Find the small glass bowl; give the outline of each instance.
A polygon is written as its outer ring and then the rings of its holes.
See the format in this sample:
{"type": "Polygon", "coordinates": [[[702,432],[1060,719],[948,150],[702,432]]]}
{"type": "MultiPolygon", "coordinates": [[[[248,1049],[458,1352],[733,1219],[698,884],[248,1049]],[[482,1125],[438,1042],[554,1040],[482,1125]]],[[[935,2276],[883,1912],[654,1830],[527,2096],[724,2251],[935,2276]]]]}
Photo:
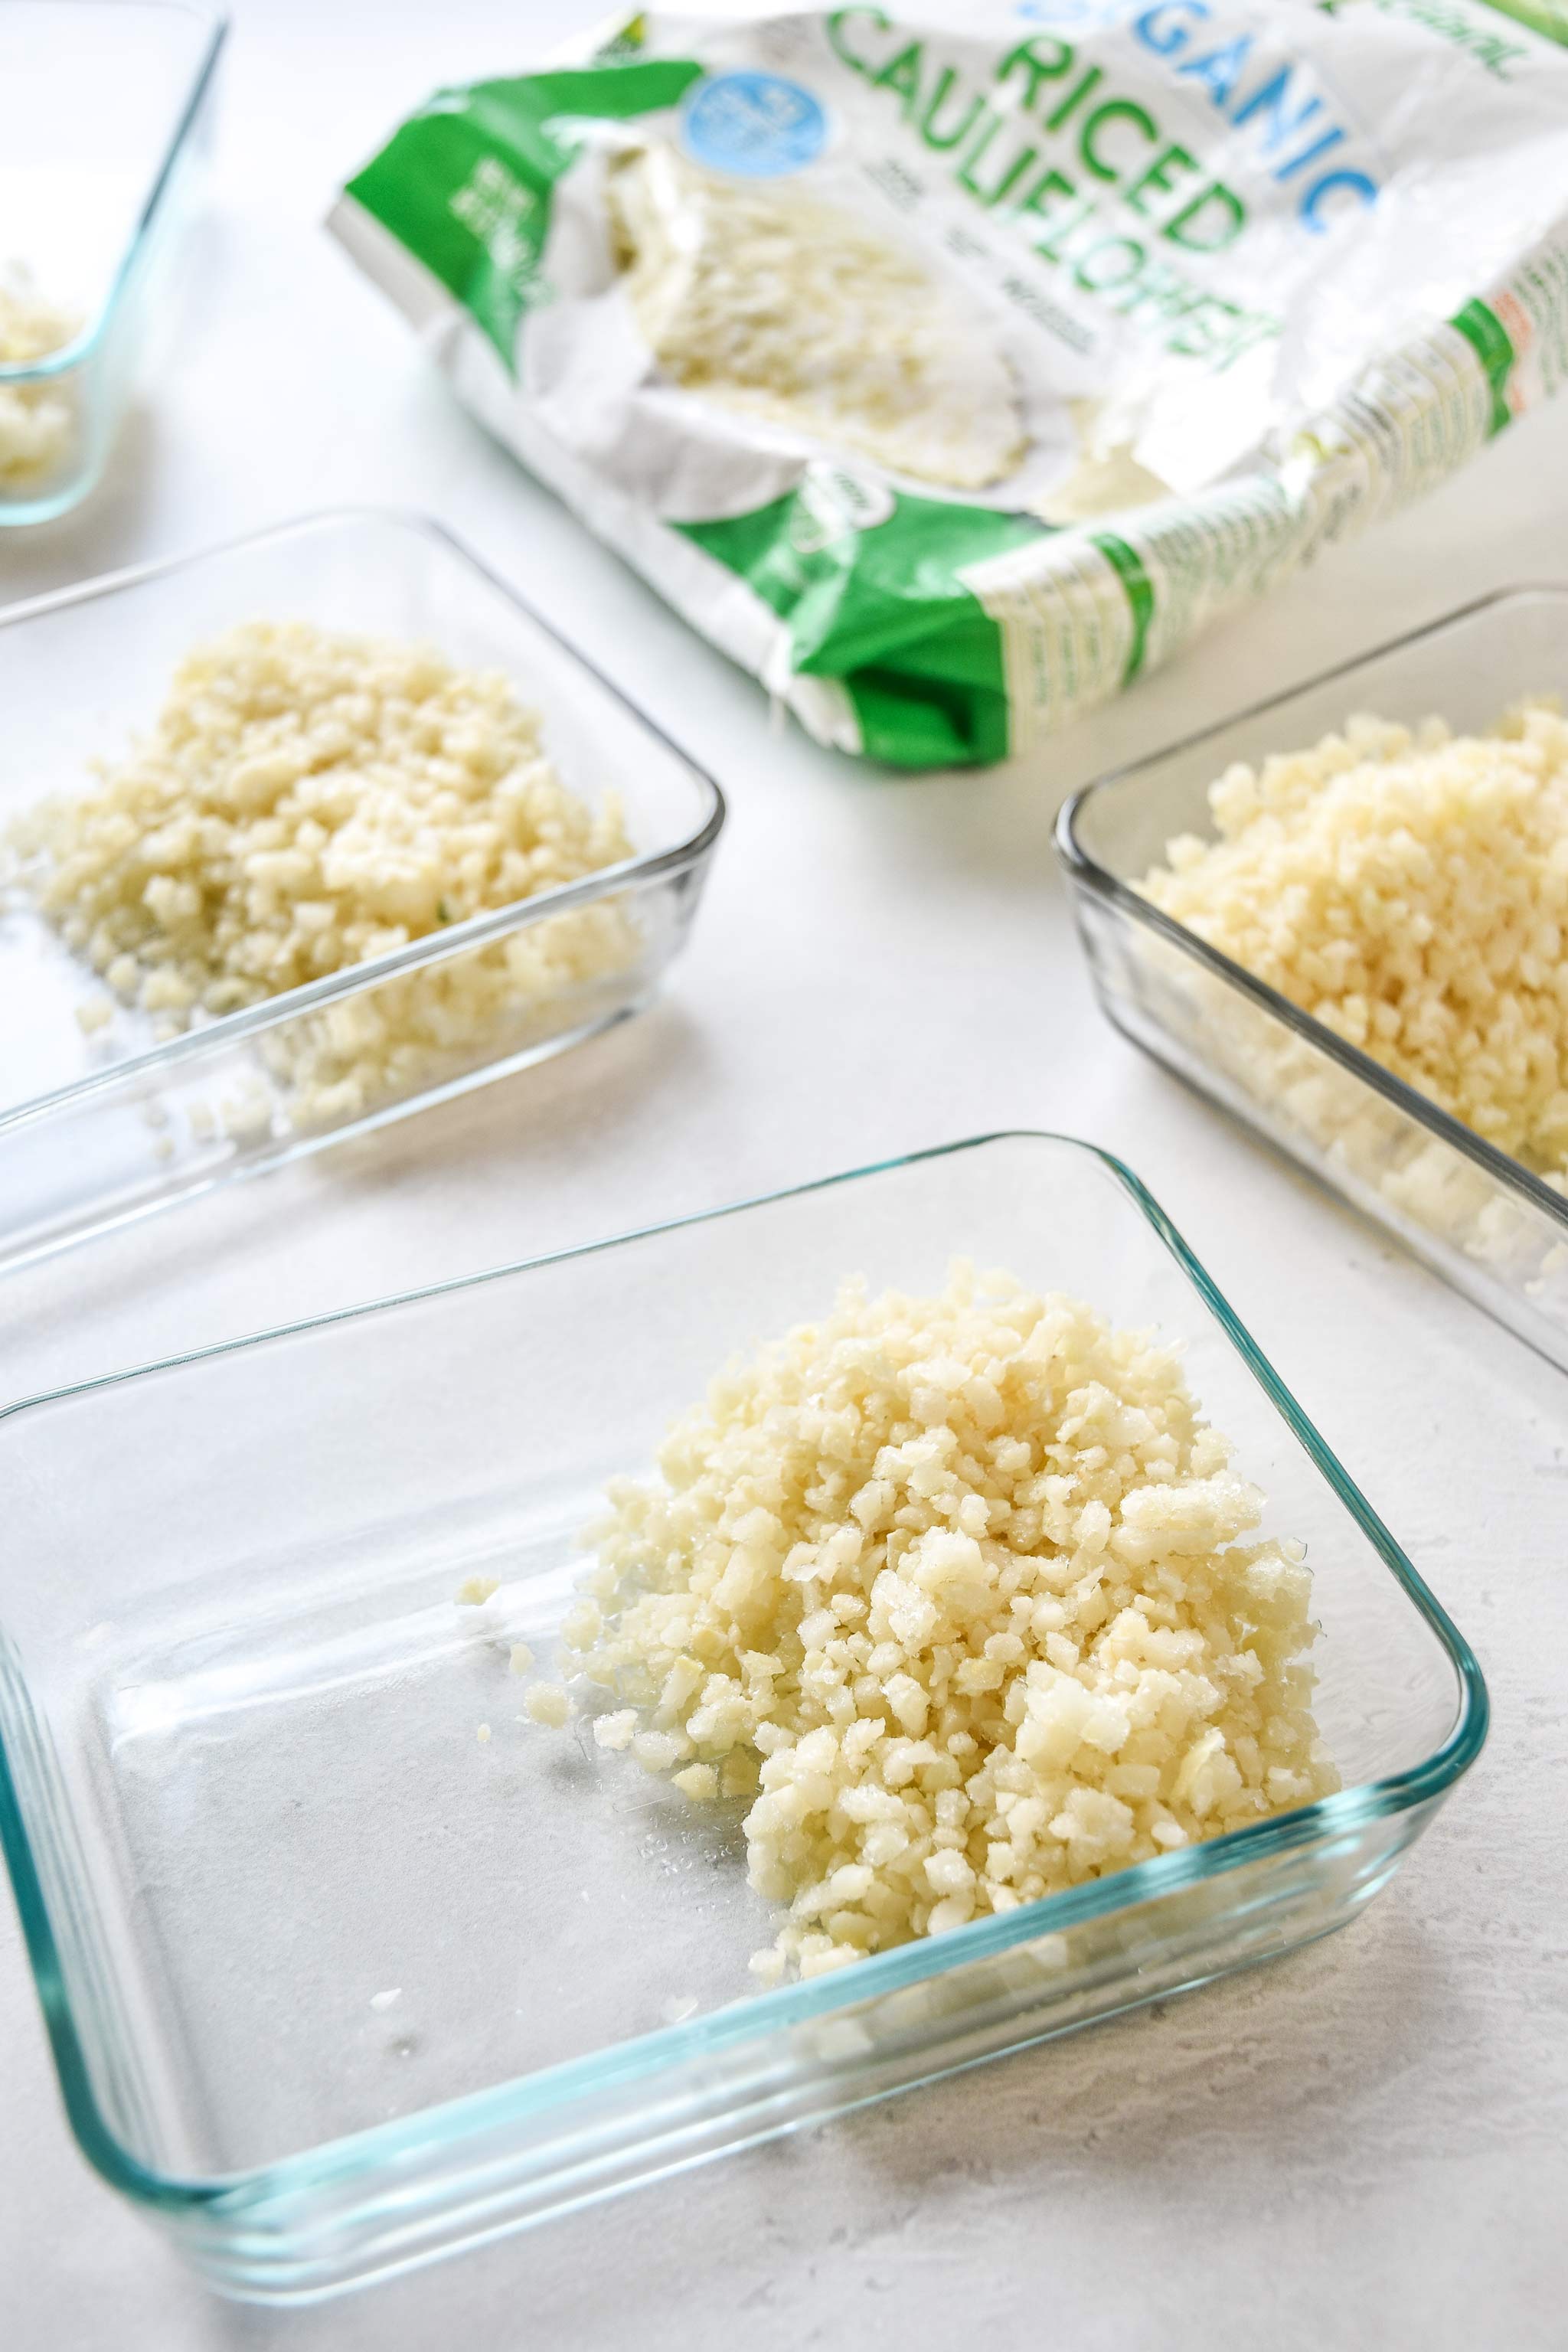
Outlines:
{"type": "Polygon", "coordinates": [[[591,805],[618,794],[636,855],[574,882],[460,923],[161,1043],[145,1013],[115,1007],[89,963],[68,951],[17,878],[0,896],[0,991],[27,1015],[0,1034],[0,1266],[16,1264],[397,1118],[576,1044],[648,1003],[688,931],[725,814],[720,789],[612,686],[433,522],[364,511],[309,519],[199,556],[103,580],[0,614],[0,701],[5,711],[5,759],[0,770],[0,829],[39,799],[81,788],[96,758],[121,758],[160,706],[177,663],[192,646],[240,622],[272,617],[432,643],[460,664],[503,669],[544,718],[543,740],[563,781],[591,805]],[[387,1034],[412,1039],[395,1066],[384,1052],[387,1034]]]}
{"type": "Polygon", "coordinates": [[[1568,585],[1505,589],[1089,785],[1062,808],[1057,848],[1073,886],[1077,920],[1101,1007],[1125,1034],[1392,1233],[1440,1276],[1558,1366],[1568,1370],[1568,1202],[1541,1179],[1152,905],[1135,887],[1180,833],[1215,838],[1207,788],[1230,765],[1313,744],[1359,713],[1412,725],[1436,714],[1462,732],[1486,731],[1509,707],[1530,696],[1568,695],[1568,585]]]}
{"type": "Polygon", "coordinates": [[[79,323],[68,342],[33,362],[0,362],[0,526],[46,521],[73,508],[97,483],[121,422],[150,331],[157,320],[174,253],[195,207],[226,26],[222,18],[177,0],[0,0],[0,271],[21,265],[38,296],[79,323]]]}
{"type": "Polygon", "coordinates": [[[1279,1954],[1345,1923],[1377,1892],[1482,1746],[1487,1695],[1470,1650],[1136,1178],[1109,1156],[1061,1137],[989,1137],[33,1400],[0,1419],[9,1569],[0,1580],[0,1828],[72,2128],[103,2178],[157,2217],[216,2287],[246,2299],[310,2300],[1279,1954]],[[607,1477],[647,1471],[669,1420],[732,1354],[826,1308],[845,1275],[916,1290],[940,1285],[953,1253],[1089,1298],[1118,1324],[1183,1339],[1194,1391],[1268,1498],[1264,1532],[1302,1538],[1314,1576],[1316,1717],[1344,1787],[1319,1802],[801,1984],[748,1994],[747,1957],[779,1922],[747,1884],[739,1805],[699,1807],[583,1736],[521,1722],[510,1645],[524,1641],[545,1674],[607,1477]],[[483,1606],[457,1604],[468,1577],[501,1580],[483,1606]]]}

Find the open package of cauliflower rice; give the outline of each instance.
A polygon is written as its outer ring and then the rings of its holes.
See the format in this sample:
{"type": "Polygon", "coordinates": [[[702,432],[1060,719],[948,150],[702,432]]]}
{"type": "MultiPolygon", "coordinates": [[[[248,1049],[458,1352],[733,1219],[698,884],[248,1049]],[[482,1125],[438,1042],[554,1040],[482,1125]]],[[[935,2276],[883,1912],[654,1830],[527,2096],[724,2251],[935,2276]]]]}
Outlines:
{"type": "Polygon", "coordinates": [[[331,217],[336,235],[426,339],[465,401],[534,472],[823,741],[907,767],[1000,759],[1112,693],[1230,607],[1440,480],[1568,374],[1568,26],[1542,0],[942,0],[942,5],[632,16],[552,69],[441,91],[349,185],[331,217]]]}

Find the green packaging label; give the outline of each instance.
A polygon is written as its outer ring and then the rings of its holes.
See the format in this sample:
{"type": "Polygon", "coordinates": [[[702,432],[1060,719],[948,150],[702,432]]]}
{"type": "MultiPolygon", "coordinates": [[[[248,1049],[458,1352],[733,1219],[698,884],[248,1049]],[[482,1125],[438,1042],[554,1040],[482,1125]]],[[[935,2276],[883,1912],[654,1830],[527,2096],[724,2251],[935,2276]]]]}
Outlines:
{"type": "Polygon", "coordinates": [[[1020,749],[1163,661],[1217,615],[1445,478],[1568,373],[1568,0],[1169,0],[1025,16],[1003,0],[977,0],[936,26],[876,4],[727,20],[639,11],[573,64],[439,92],[349,184],[331,219],[336,235],[412,318],[486,425],[824,741],[910,768],[994,760],[1020,749]]]}

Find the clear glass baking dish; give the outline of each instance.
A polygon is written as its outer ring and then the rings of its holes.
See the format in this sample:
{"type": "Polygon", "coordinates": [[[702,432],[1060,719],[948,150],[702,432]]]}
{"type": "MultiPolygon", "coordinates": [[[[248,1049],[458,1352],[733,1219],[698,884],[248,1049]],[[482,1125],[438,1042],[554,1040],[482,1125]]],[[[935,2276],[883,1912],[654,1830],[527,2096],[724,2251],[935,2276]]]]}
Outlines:
{"type": "Polygon", "coordinates": [[[68,342],[34,361],[0,362],[0,525],[42,522],[75,506],[96,484],[117,431],[167,284],[168,267],[198,201],[224,20],[181,0],[0,0],[0,268],[24,266],[37,293],[78,324],[68,342]]]}
{"type": "Polygon", "coordinates": [[[1060,1137],[994,1136],[27,1402],[0,1422],[7,1538],[0,1589],[0,1827],[73,2130],[104,2179],[158,2217],[215,2286],[243,2298],[306,2299],[389,2272],[1279,1953],[1345,1923],[1380,1888],[1482,1744],[1487,1696],[1470,1650],[1137,1180],[1109,1156],[1060,1137]],[[777,1918],[748,1888],[736,1809],[700,1807],[580,1736],[520,1723],[508,1644],[525,1639],[545,1672],[605,1478],[648,1468],[668,1421],[732,1353],[826,1307],[841,1277],[937,1286],[955,1251],[1091,1299],[1120,1323],[1183,1337],[1194,1391],[1269,1498],[1267,1530],[1303,1538],[1315,1577],[1319,1721],[1345,1785],[1324,1801],[797,1986],[748,1993],[747,1958],[777,1918]],[[468,1575],[503,1580],[484,1608],[455,1603],[468,1575]]]}
{"type": "Polygon", "coordinates": [[[637,855],[574,883],[447,928],[401,949],[161,1042],[145,1014],[121,1009],[97,1028],[110,1003],[102,982],[36,911],[16,860],[8,884],[0,866],[0,998],[26,1013],[0,1027],[0,1266],[15,1264],[394,1118],[566,1047],[646,1005],[688,932],[724,815],[719,787],[532,612],[433,522],[374,511],[314,517],[199,556],[112,577],[0,613],[0,706],[5,710],[5,757],[0,763],[0,851],[9,821],[38,799],[86,784],[94,758],[122,754],[162,701],[177,662],[191,646],[243,620],[286,617],[434,643],[459,662],[506,670],[545,719],[544,741],[563,780],[591,804],[617,793],[637,855]],[[403,1070],[384,1060],[355,1079],[365,1028],[415,1037],[403,1070]],[[541,940],[546,985],[535,984],[541,940]]]}
{"type": "Polygon", "coordinates": [[[1135,888],[1179,833],[1215,837],[1206,791],[1230,763],[1312,744],[1361,712],[1411,724],[1436,713],[1464,731],[1484,730],[1524,696],[1568,695],[1568,587],[1550,584],[1501,591],[1089,785],[1062,808],[1057,848],[1073,885],[1078,924],[1101,1007],[1124,1034],[1394,1234],[1444,1278],[1559,1366],[1568,1369],[1568,1204],[1551,1186],[1151,905],[1135,888]]]}

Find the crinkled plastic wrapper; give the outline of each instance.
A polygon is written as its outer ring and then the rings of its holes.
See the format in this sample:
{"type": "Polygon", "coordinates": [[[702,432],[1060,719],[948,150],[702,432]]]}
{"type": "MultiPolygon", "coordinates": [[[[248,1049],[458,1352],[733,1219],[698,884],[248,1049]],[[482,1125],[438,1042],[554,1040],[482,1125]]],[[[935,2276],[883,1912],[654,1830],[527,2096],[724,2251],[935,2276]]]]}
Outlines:
{"type": "Polygon", "coordinates": [[[1166,657],[1211,620],[1445,478],[1568,374],[1568,51],[1534,0],[1040,0],[1024,10],[981,1],[905,15],[871,5],[769,16],[638,14],[574,63],[438,93],[347,186],[331,223],[347,250],[406,314],[468,405],[540,477],[823,742],[909,768],[994,760],[1025,748],[1166,657]]]}

